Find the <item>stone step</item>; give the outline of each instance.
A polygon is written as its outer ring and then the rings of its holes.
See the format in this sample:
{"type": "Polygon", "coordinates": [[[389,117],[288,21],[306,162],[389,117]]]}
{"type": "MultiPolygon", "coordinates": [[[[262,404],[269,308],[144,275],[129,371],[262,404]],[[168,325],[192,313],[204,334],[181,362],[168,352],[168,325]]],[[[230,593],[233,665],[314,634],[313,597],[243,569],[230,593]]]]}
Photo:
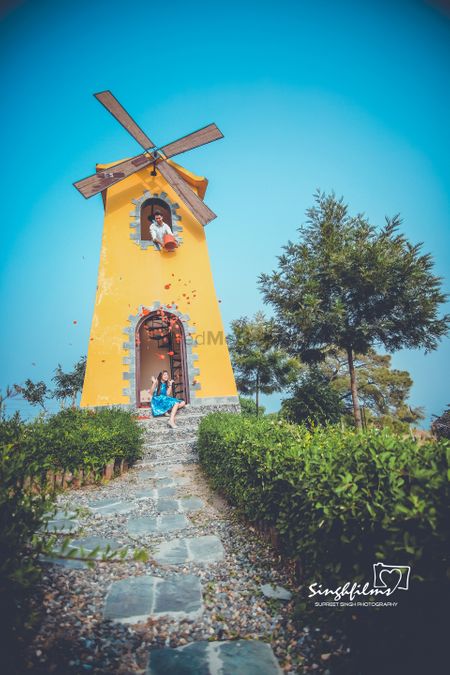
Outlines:
{"type": "MultiPolygon", "coordinates": [[[[161,424],[169,418],[166,415],[154,417],[147,408],[144,412],[141,411],[137,414],[139,423],[145,426],[153,424],[161,424]]],[[[188,422],[194,424],[199,424],[201,420],[205,417],[205,413],[193,412],[180,410],[176,416],[177,422],[188,422]]]]}
{"type": "Polygon", "coordinates": [[[149,443],[163,441],[163,440],[172,442],[175,441],[179,441],[192,442],[197,440],[197,433],[196,429],[183,429],[183,427],[176,427],[174,430],[167,426],[160,429],[152,429],[151,431],[147,431],[144,436],[144,442],[149,443]]]}
{"type": "Polygon", "coordinates": [[[198,434],[197,428],[177,426],[174,430],[167,426],[169,425],[164,425],[164,426],[145,431],[144,436],[145,442],[150,442],[161,439],[171,439],[176,440],[185,438],[190,439],[196,439],[198,434]]]}
{"type": "Polygon", "coordinates": [[[150,652],[146,675],[271,675],[281,675],[281,669],[270,645],[258,640],[237,640],[235,641],[198,641],[181,647],[156,649],[150,652]]]}
{"type": "Polygon", "coordinates": [[[167,579],[144,575],[113,582],[106,597],[104,612],[104,618],[120,623],[133,624],[143,621],[165,617],[179,620],[184,619],[193,620],[199,618],[203,612],[202,591],[200,579],[193,575],[174,575],[167,579]]]}
{"type": "Polygon", "coordinates": [[[197,437],[185,438],[172,439],[165,437],[151,439],[151,441],[147,440],[144,441],[144,447],[149,447],[172,446],[195,446],[197,442],[197,437]]]}

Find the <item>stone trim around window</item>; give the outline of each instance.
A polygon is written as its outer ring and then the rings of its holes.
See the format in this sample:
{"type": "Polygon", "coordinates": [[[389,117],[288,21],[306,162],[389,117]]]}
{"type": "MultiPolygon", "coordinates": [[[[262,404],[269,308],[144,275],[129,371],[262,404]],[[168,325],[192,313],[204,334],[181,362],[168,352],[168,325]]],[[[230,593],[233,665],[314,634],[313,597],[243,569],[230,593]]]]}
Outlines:
{"type": "Polygon", "coordinates": [[[179,235],[183,230],[182,226],[179,224],[182,218],[177,212],[181,206],[176,202],[172,202],[166,192],[156,193],[151,193],[147,189],[139,199],[133,199],[132,202],[135,206],[135,210],[130,213],[130,217],[133,219],[130,223],[130,239],[134,241],[142,250],[146,250],[152,248],[157,251],[161,251],[159,245],[152,241],[140,239],[140,228],[141,224],[140,220],[142,204],[149,199],[156,198],[165,201],[171,212],[172,218],[172,230],[179,244],[182,244],[182,239],[179,235]]]}

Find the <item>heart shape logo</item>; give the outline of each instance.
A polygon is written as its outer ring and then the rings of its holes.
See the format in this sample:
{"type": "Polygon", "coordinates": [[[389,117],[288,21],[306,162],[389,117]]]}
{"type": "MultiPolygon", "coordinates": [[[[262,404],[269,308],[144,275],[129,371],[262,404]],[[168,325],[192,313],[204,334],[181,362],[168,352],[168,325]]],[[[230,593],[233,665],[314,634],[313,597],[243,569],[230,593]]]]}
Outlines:
{"type": "Polygon", "coordinates": [[[395,591],[399,585],[402,579],[402,574],[401,570],[397,568],[391,569],[384,569],[380,571],[379,577],[380,581],[390,590],[386,595],[391,595],[395,591]]]}

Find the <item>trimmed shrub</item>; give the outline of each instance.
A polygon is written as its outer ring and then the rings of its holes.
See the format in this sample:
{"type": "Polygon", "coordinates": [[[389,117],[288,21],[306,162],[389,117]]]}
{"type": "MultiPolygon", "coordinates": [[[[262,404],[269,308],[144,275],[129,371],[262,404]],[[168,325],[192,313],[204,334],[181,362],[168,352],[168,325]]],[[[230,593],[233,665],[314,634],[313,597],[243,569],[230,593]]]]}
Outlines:
{"type": "MultiPolygon", "coordinates": [[[[48,471],[76,473],[80,471],[91,472],[99,476],[108,462],[125,460],[130,466],[141,457],[143,442],[143,432],[131,413],[123,410],[106,408],[94,412],[80,409],[66,409],[47,419],[40,417],[29,423],[23,424],[20,433],[20,445],[24,452],[40,469],[42,476],[46,475],[48,471]]],[[[4,437],[3,424],[0,423],[0,435],[4,437]]],[[[5,421],[7,429],[11,426],[10,421],[5,421]]]]}
{"type": "Polygon", "coordinates": [[[200,461],[213,486],[219,490],[251,520],[276,528],[283,554],[300,561],[304,578],[333,584],[348,579],[359,581],[367,578],[375,561],[411,566],[414,578],[430,581],[444,581],[448,565],[448,474],[450,445],[447,441],[429,442],[419,446],[414,440],[396,436],[388,431],[371,430],[364,434],[332,427],[307,428],[269,420],[248,418],[225,413],[214,413],[203,419],[199,429],[199,453],[200,461]]]}
{"type": "MultiPolygon", "coordinates": [[[[5,657],[9,655],[13,662],[20,648],[16,638],[23,632],[24,624],[30,623],[28,615],[28,602],[30,590],[41,575],[37,561],[41,549],[39,544],[31,545],[33,536],[44,522],[45,514],[51,509],[52,503],[51,495],[44,490],[34,492],[23,488],[27,481],[34,474],[40,474],[40,469],[19,446],[21,430],[16,417],[14,432],[18,432],[16,442],[2,443],[0,447],[0,606],[0,633],[7,646],[5,657]]],[[[3,431],[7,436],[14,426],[9,422],[6,431],[2,421],[3,431]]]]}
{"type": "Polygon", "coordinates": [[[143,444],[143,431],[131,413],[119,409],[103,409],[97,412],[75,409],[62,411],[47,419],[40,417],[29,423],[22,422],[19,415],[0,420],[0,622],[0,633],[3,639],[12,643],[8,645],[12,665],[17,656],[24,627],[30,623],[28,615],[28,601],[31,589],[39,577],[40,571],[37,559],[42,550],[43,544],[39,537],[33,538],[51,513],[54,495],[48,484],[48,473],[74,473],[82,472],[101,476],[106,465],[111,462],[125,461],[130,465],[140,458],[143,444]]]}

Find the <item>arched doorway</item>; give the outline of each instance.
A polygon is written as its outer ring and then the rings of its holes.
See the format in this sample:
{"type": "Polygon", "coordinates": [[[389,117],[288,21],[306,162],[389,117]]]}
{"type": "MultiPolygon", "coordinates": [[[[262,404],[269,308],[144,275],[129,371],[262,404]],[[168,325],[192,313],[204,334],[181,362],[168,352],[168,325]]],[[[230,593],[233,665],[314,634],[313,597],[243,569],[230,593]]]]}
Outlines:
{"type": "Polygon", "coordinates": [[[173,396],[184,400],[189,404],[189,387],[186,354],[185,332],[182,324],[178,317],[164,309],[158,309],[145,315],[138,324],[136,331],[136,400],[139,407],[149,407],[149,392],[152,375],[156,377],[161,370],[168,370],[170,379],[174,379],[173,396]]]}
{"type": "Polygon", "coordinates": [[[154,215],[155,211],[160,211],[163,217],[164,222],[168,224],[173,231],[172,220],[172,215],[170,207],[166,202],[159,198],[149,198],[141,205],[140,220],[140,237],[141,241],[151,241],[150,227],[151,223],[154,219],[154,215]]]}

